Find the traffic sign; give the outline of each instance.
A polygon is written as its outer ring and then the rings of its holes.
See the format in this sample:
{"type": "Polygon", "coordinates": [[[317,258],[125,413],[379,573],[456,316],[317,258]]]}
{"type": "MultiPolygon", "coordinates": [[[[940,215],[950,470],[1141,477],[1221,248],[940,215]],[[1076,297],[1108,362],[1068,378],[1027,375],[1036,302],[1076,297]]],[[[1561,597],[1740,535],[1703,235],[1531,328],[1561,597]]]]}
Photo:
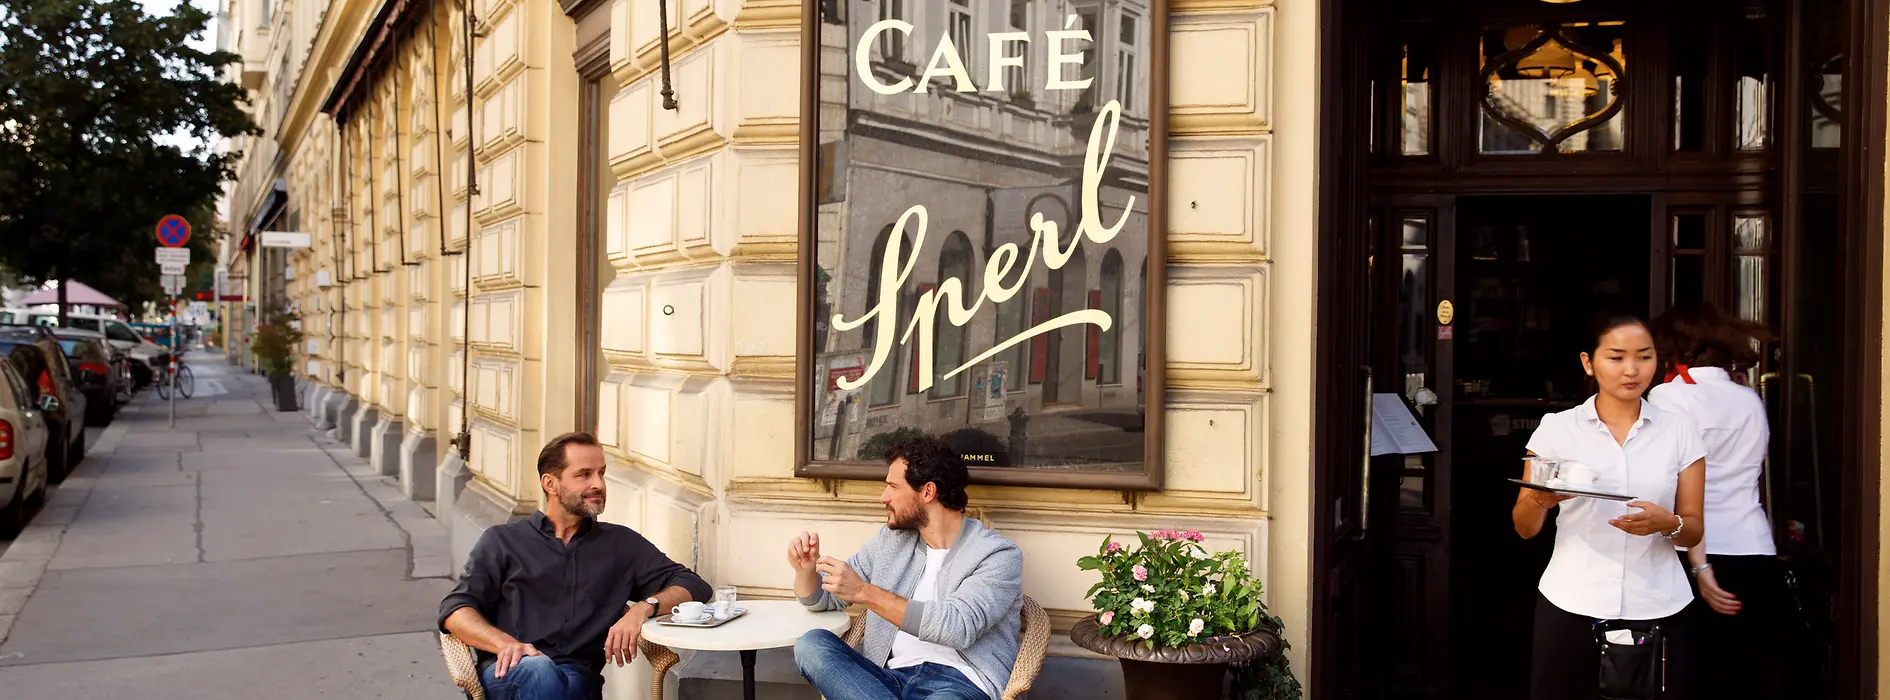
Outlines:
{"type": "Polygon", "coordinates": [[[179,247],[185,245],[190,237],[190,224],[180,216],[173,214],[166,216],[158,222],[156,229],[156,236],[160,244],[167,247],[179,247]]]}
{"type": "Polygon", "coordinates": [[[260,243],[261,247],[286,248],[309,248],[312,243],[312,237],[310,233],[302,232],[266,231],[260,233],[260,243]]]}
{"type": "Polygon", "coordinates": [[[174,295],[180,294],[184,286],[184,277],[181,275],[176,275],[166,274],[161,277],[161,281],[167,294],[174,295]]]}
{"type": "Polygon", "coordinates": [[[161,273],[164,275],[184,275],[187,265],[175,263],[174,261],[165,261],[160,263],[161,273]]]}
{"type": "MultiPolygon", "coordinates": [[[[186,266],[190,264],[192,257],[190,249],[186,248],[156,248],[155,253],[155,259],[161,265],[171,264],[181,266],[186,266]]],[[[171,274],[182,274],[180,273],[167,273],[171,274]]]]}

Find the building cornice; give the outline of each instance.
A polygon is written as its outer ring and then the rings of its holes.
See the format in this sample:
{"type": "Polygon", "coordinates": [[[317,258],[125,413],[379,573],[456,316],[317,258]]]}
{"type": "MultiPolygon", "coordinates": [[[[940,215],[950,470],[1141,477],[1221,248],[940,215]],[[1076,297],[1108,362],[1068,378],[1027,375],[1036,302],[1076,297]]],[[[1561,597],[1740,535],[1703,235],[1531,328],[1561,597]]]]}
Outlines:
{"type": "Polygon", "coordinates": [[[296,153],[320,111],[321,102],[328,94],[324,86],[334,85],[340,76],[342,63],[352,54],[352,50],[369,31],[371,21],[382,3],[375,0],[339,0],[330,7],[310,48],[288,106],[284,110],[281,132],[275,137],[283,153],[296,153]]]}

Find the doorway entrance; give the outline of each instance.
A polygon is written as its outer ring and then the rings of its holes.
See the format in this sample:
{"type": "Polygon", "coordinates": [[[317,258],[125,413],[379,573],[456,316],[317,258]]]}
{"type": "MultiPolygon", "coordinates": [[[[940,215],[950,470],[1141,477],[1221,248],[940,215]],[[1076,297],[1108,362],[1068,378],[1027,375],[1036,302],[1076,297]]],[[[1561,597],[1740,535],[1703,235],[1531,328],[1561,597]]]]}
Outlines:
{"type": "Polygon", "coordinates": [[[1508,521],[1522,449],[1543,415],[1578,405],[1592,393],[1577,359],[1592,315],[1622,311],[1652,318],[1677,304],[1704,301],[1770,327],[1776,337],[1744,379],[1763,395],[1773,424],[1772,454],[1763,486],[1783,560],[1798,574],[1811,632],[1796,684],[1807,698],[1865,697],[1875,656],[1879,361],[1883,166],[1883,73],[1890,0],[1585,0],[1325,1],[1322,7],[1322,135],[1318,417],[1312,692],[1322,698],[1525,698],[1535,584],[1551,552],[1553,532],[1521,541],[1508,521]],[[1429,432],[1437,452],[1363,457],[1371,397],[1397,396],[1429,432]]]}

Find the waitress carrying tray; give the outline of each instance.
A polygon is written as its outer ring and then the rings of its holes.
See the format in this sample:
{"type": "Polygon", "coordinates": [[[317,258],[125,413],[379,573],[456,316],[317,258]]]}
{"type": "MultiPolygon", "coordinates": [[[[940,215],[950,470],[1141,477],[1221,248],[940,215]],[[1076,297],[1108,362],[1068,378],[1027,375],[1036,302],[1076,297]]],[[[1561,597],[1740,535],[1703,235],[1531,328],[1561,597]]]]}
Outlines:
{"type": "Polygon", "coordinates": [[[1636,500],[1636,497],[1609,493],[1577,489],[1550,487],[1511,477],[1508,481],[1528,489],[1553,493],[1560,495],[1587,497],[1624,502],[1636,500]]]}

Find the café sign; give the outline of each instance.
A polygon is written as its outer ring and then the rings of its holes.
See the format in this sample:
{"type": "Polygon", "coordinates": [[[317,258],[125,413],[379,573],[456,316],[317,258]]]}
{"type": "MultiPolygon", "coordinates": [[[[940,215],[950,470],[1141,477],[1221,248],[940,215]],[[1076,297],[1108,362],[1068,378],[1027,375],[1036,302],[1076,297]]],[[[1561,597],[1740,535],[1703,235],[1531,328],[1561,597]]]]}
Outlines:
{"type": "Polygon", "coordinates": [[[1166,53],[1165,6],[1125,0],[1080,7],[1044,0],[972,5],[946,0],[884,0],[876,12],[854,13],[846,2],[809,2],[804,38],[808,115],[802,126],[801,334],[796,393],[800,476],[882,479],[885,447],[913,434],[939,435],[973,465],[973,482],[1099,488],[1160,488],[1160,420],[1161,395],[1166,53]]]}

